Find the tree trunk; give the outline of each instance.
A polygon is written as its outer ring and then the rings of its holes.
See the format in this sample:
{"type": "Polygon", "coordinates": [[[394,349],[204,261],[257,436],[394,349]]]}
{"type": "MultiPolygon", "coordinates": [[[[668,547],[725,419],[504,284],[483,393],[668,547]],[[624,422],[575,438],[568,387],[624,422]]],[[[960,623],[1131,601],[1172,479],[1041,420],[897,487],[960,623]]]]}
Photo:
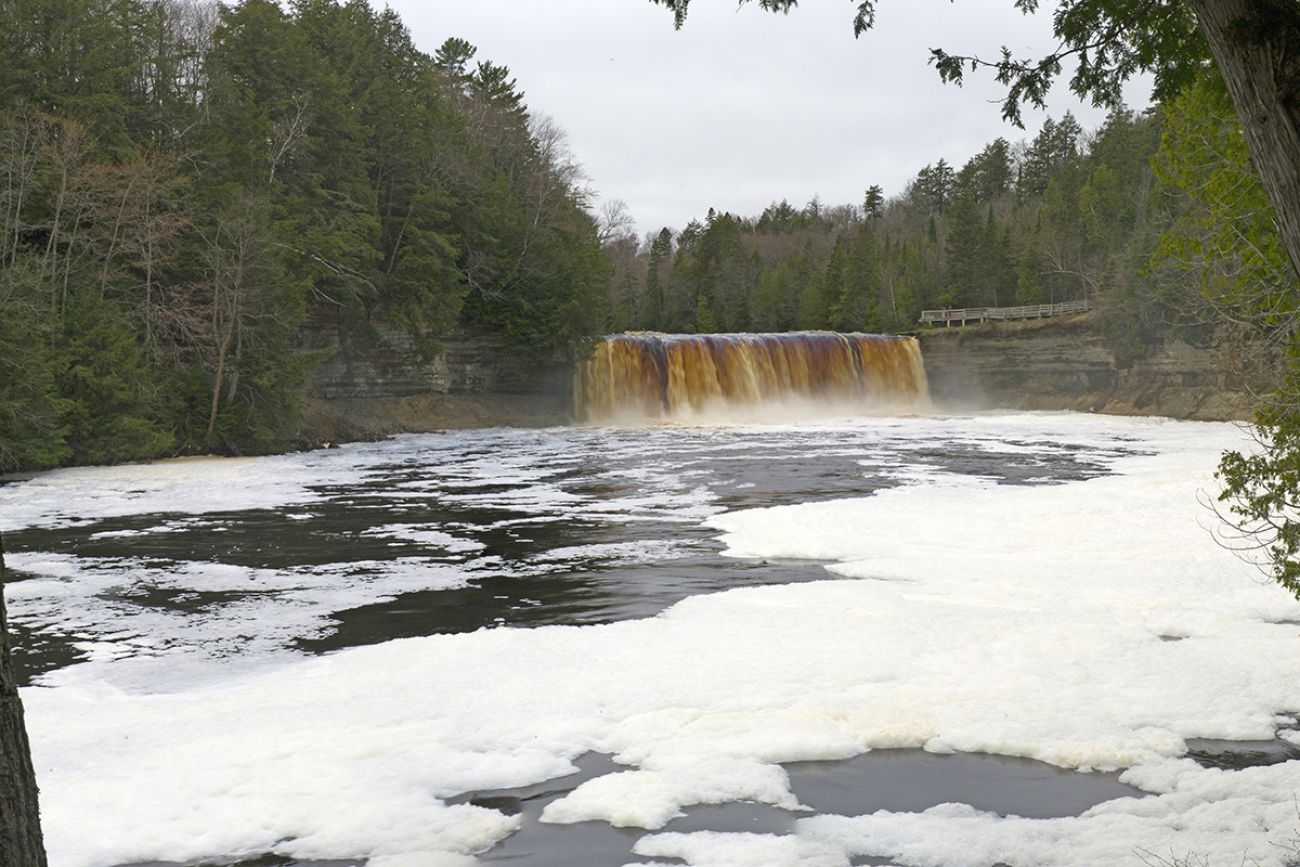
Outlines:
{"type": "Polygon", "coordinates": [[[215,428],[218,416],[220,395],[221,393],[226,356],[230,340],[228,331],[218,350],[218,356],[211,396],[209,419],[205,438],[205,442],[209,448],[213,447],[215,440],[215,428]]]}
{"type": "Polygon", "coordinates": [[[1189,0],[1239,117],[1252,160],[1276,212],[1278,227],[1294,271],[1300,277],[1300,5],[1294,0],[1189,0]]]}
{"type": "Polygon", "coordinates": [[[47,867],[39,818],[38,793],[24,721],[23,710],[12,669],[3,594],[5,575],[2,538],[0,541],[0,862],[7,867],[47,867]]]}

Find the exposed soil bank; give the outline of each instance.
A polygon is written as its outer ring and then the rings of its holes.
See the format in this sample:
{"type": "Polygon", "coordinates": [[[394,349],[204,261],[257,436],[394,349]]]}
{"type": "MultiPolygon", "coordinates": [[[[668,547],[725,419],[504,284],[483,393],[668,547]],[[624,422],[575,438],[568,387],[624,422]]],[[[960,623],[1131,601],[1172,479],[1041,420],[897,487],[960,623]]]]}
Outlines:
{"type": "Polygon", "coordinates": [[[1241,363],[1226,350],[1201,348],[1171,339],[1125,369],[1119,369],[1094,328],[1091,315],[1014,323],[995,323],[957,328],[932,328],[919,333],[931,395],[941,409],[993,408],[1086,411],[1126,415],[1157,415],[1181,419],[1214,420],[1250,419],[1272,385],[1262,377],[1250,378],[1240,373],[1241,363]]]}

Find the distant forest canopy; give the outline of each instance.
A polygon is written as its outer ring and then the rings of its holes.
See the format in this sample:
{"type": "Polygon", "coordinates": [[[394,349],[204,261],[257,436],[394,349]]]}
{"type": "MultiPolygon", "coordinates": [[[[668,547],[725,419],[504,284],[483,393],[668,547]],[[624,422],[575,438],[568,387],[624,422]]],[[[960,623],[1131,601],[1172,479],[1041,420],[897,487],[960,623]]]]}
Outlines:
{"type": "Polygon", "coordinates": [[[584,180],[556,124],[529,111],[509,68],[483,58],[464,40],[449,39],[432,57],[416,49],[398,16],[358,0],[247,0],[232,4],[186,0],[10,0],[0,18],[0,367],[0,470],[105,462],[191,451],[259,452],[284,448],[296,437],[303,381],[320,357],[298,351],[298,331],[306,316],[329,321],[362,345],[378,320],[404,327],[427,349],[455,326],[501,334],[544,359],[563,357],[577,338],[602,331],[610,265],[601,248],[584,180]]]}
{"type": "Polygon", "coordinates": [[[829,206],[816,199],[799,208],[783,200],[748,218],[714,210],[676,232],[666,228],[643,239],[618,232],[607,244],[614,266],[608,328],[691,332],[814,329],[879,332],[912,331],[922,309],[1039,304],[1086,298],[1096,301],[1100,328],[1121,366],[1126,366],[1174,330],[1190,341],[1209,341],[1241,328],[1276,344],[1290,333],[1296,289],[1264,191],[1251,168],[1239,127],[1221,82],[1209,71],[1169,104],[1141,113],[1114,110],[1100,129],[1086,133],[1072,116],[1047,120],[1034,138],[1014,144],[1001,137],[958,166],[942,160],[922,168],[901,194],[888,199],[879,185],[867,187],[862,203],[829,206]]]}
{"type": "Polygon", "coordinates": [[[998,140],[959,166],[942,160],[924,168],[899,196],[868,186],[863,202],[840,206],[774,204],[755,218],[722,213],[639,240],[617,204],[593,215],[590,191],[556,124],[530,111],[510,71],[453,37],[431,55],[418,51],[397,15],[359,0],[252,0],[226,5],[200,0],[9,0],[0,19],[0,342],[0,472],[208,451],[251,453],[279,450],[299,442],[303,384],[322,356],[300,349],[300,328],[325,322],[363,350],[380,324],[402,328],[427,352],[452,330],[501,335],[542,361],[581,356],[595,335],[629,329],[695,332],[813,328],[887,332],[912,330],[921,308],[1018,304],[1094,297],[1101,329],[1123,365],[1173,328],[1196,341],[1249,335],[1279,342],[1292,332],[1296,288],[1221,82],[1210,72],[1162,108],[1141,115],[1118,111],[1094,134],[1063,117],[1023,144],[998,140]]]}

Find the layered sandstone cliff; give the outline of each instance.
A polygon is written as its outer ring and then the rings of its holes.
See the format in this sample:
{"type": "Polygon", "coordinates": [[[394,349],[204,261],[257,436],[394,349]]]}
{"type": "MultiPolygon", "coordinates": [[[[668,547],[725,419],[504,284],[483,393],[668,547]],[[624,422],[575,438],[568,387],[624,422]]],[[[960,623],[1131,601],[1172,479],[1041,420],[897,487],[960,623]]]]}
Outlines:
{"type": "Polygon", "coordinates": [[[301,347],[324,355],[307,384],[304,440],[319,442],[371,439],[401,432],[424,432],[450,428],[505,426],[542,426],[567,423],[571,416],[571,366],[543,363],[511,347],[505,340],[487,335],[454,334],[439,342],[436,353],[426,358],[403,330],[382,324],[363,336],[342,335],[327,321],[317,321],[304,328],[300,336],[301,347]]]}
{"type": "Polygon", "coordinates": [[[1242,366],[1229,350],[1193,346],[1172,338],[1126,368],[1119,369],[1088,316],[1069,318],[953,328],[934,328],[919,333],[932,398],[941,409],[996,408],[1074,410],[1131,415],[1158,415],[1184,419],[1221,420],[1250,418],[1271,386],[1267,376],[1241,374],[1242,366]]]}
{"type": "MultiPolygon", "coordinates": [[[[1264,376],[1246,377],[1230,352],[1169,340],[1126,368],[1118,367],[1088,316],[1015,323],[996,323],[960,328],[931,328],[918,333],[930,394],[939,410],[1005,409],[1072,410],[1210,420],[1249,419],[1273,384],[1264,376]]],[[[541,363],[496,337],[461,334],[442,340],[438,353],[425,359],[402,330],[381,324],[363,338],[342,336],[327,320],[316,320],[302,331],[301,345],[324,355],[307,385],[308,410],[302,439],[312,443],[379,438],[393,433],[490,426],[543,426],[569,423],[573,417],[572,366],[541,363]]]]}

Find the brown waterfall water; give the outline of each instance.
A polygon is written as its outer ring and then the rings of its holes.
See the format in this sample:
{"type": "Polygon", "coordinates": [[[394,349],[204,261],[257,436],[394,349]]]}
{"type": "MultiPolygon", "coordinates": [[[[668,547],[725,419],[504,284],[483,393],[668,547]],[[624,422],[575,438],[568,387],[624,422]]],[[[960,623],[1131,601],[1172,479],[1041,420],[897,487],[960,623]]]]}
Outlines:
{"type": "Polygon", "coordinates": [[[928,405],[928,392],[919,343],[911,337],[823,332],[799,332],[775,334],[670,335],[654,333],[629,333],[605,338],[575,373],[575,408],[578,419],[585,422],[737,415],[759,420],[783,407],[853,413],[915,411],[928,405]]]}

